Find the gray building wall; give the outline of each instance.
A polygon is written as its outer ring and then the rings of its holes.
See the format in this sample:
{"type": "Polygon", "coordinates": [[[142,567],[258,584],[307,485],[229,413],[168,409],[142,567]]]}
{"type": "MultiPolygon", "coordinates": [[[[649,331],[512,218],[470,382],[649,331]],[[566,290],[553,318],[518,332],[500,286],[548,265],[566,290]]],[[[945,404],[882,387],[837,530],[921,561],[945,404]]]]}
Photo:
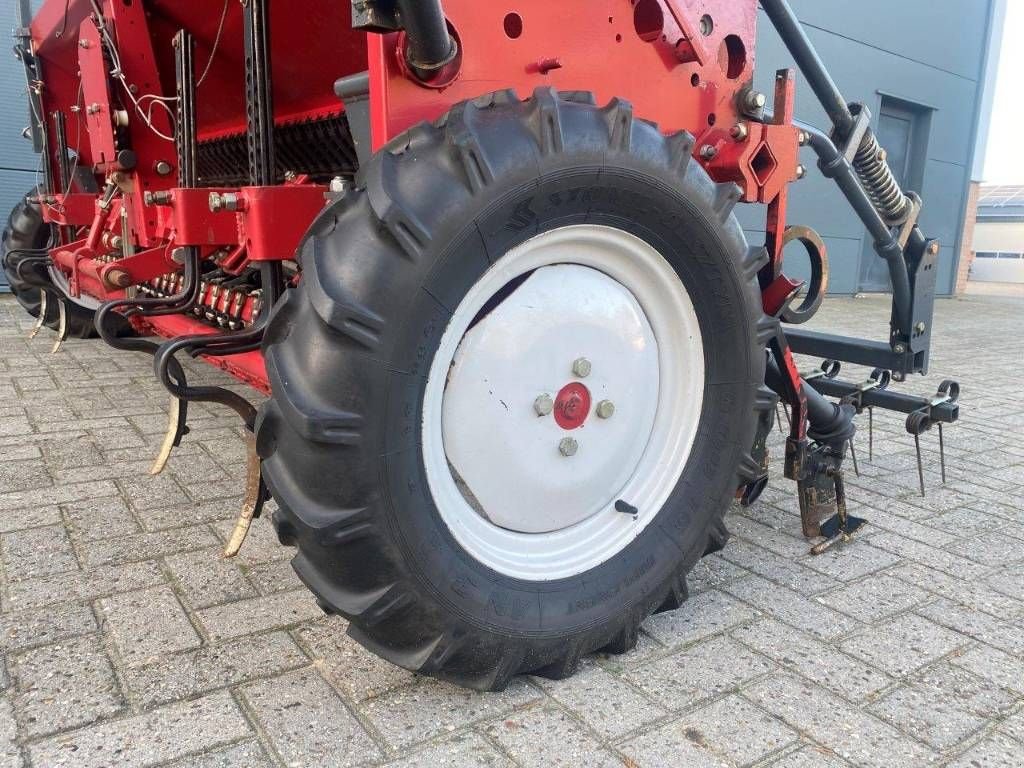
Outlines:
{"type": "MultiPolygon", "coordinates": [[[[28,123],[28,106],[24,73],[20,63],[10,52],[13,45],[12,33],[16,27],[16,10],[17,0],[3,0],[0,4],[0,106],[0,202],[0,226],[6,226],[8,213],[16,204],[19,198],[35,186],[39,156],[33,153],[31,143],[20,135],[28,123]]],[[[6,280],[0,269],[0,292],[7,291],[6,280]]],[[[39,7],[41,0],[34,0],[33,5],[39,7]]]]}
{"type": "MultiPolygon", "coordinates": [[[[930,117],[923,157],[923,186],[919,190],[925,202],[921,225],[928,236],[942,240],[938,293],[953,294],[983,95],[992,10],[999,0],[863,0],[853,3],[830,0],[790,0],[793,7],[846,99],[868,104],[877,126],[883,95],[916,106],[930,117]]],[[[810,225],[821,233],[829,249],[832,293],[851,294],[862,290],[862,260],[874,259],[864,229],[834,185],[818,173],[812,150],[804,149],[803,160],[810,173],[792,188],[789,223],[810,225]]],[[[763,11],[759,16],[756,87],[771,94],[775,70],[794,65],[763,11]]],[[[820,127],[829,125],[822,110],[798,74],[797,118],[820,127]]],[[[763,242],[764,212],[762,207],[741,206],[741,220],[752,241],[763,242]]],[[[796,244],[792,256],[787,250],[787,273],[806,278],[806,261],[796,244]]]]}

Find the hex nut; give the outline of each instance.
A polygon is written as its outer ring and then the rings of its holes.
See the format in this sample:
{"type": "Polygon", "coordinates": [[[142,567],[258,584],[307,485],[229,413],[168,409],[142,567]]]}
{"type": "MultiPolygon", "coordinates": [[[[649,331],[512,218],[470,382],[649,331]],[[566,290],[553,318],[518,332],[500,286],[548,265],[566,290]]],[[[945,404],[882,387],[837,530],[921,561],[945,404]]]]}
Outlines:
{"type": "Polygon", "coordinates": [[[574,375],[580,378],[585,378],[591,374],[592,366],[588,359],[582,357],[575,360],[572,365],[572,371],[574,375]]]}
{"type": "Polygon", "coordinates": [[[596,407],[596,413],[599,418],[604,419],[609,419],[614,415],[615,409],[614,403],[609,400],[601,400],[596,407]]]}
{"type": "Polygon", "coordinates": [[[559,450],[561,454],[566,457],[574,456],[577,452],[579,447],[578,443],[573,437],[566,437],[561,440],[559,444],[559,450]]]}
{"type": "Polygon", "coordinates": [[[545,393],[537,397],[534,402],[534,410],[539,417],[549,416],[553,410],[553,401],[550,395],[545,393]]]}

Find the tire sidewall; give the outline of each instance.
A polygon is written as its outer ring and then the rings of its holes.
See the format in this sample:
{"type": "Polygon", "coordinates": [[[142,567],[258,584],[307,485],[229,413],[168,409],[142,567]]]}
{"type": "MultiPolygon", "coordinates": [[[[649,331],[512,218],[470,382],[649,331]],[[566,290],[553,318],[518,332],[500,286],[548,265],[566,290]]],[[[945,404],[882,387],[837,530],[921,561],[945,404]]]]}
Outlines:
{"type": "MultiPolygon", "coordinates": [[[[402,436],[384,451],[378,469],[384,484],[388,522],[409,571],[464,621],[505,633],[562,635],[604,622],[632,607],[645,616],[664,597],[663,588],[682,567],[687,571],[704,551],[707,529],[736,489],[736,466],[746,448],[758,375],[753,361],[746,278],[737,271],[745,246],[737,228],[722,228],[713,214],[659,179],[634,168],[599,167],[555,170],[530,183],[511,186],[435,253],[431,272],[460,277],[448,282],[447,307],[424,286],[403,316],[395,358],[413,361],[408,371],[391,373],[386,421],[388,434],[402,436]],[[703,411],[689,460],[669,498],[652,523],[614,557],[585,573],[551,582],[522,581],[494,571],[473,558],[452,536],[436,507],[427,482],[420,437],[427,376],[453,308],[490,265],[480,259],[479,237],[493,260],[541,232],[581,223],[611,226],[641,238],[657,250],[676,271],[693,301],[704,343],[706,372],[703,411]]],[[[715,186],[700,170],[688,182],[715,186]]]]}

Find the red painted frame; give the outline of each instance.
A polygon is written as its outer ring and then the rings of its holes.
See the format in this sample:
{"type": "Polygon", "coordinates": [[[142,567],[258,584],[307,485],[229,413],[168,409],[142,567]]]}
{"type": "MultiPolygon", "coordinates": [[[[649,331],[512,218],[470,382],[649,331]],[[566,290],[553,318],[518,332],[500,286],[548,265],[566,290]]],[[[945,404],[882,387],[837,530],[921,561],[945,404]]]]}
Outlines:
{"type": "MultiPolygon", "coordinates": [[[[781,73],[775,96],[775,122],[768,126],[745,118],[738,105],[754,74],[757,0],[518,0],[514,3],[446,0],[444,8],[461,50],[458,65],[442,87],[426,87],[404,65],[404,33],[368,34],[351,28],[348,4],[339,0],[304,0],[300,9],[278,2],[270,3],[275,122],[284,124],[343,111],[331,89],[335,79],[368,69],[370,78],[370,130],[374,150],[419,121],[436,119],[457,102],[508,87],[525,96],[538,86],[593,92],[600,104],[617,97],[630,101],[637,116],[657,122],[664,132],[687,130],[696,137],[695,156],[715,180],[738,183],[744,202],[768,204],[767,232],[771,263],[762,276],[767,311],[781,309],[779,295],[795,285],[781,275],[781,240],[785,227],[786,187],[797,178],[799,133],[792,123],[793,77],[781,73]]],[[[100,189],[112,178],[123,193],[104,209],[98,195],[76,189],[43,197],[43,218],[78,234],[52,251],[55,265],[67,274],[73,297],[85,293],[102,300],[124,296],[110,273],[118,269],[137,282],[181,269],[170,257],[176,247],[230,248],[235,269],[250,261],[291,259],[302,236],[323,205],[325,189],[300,177],[278,187],[227,189],[175,189],[175,148],[146,127],[120,82],[111,76],[87,0],[47,0],[31,24],[33,46],[44,70],[43,104],[52,133],[54,111],[65,112],[70,142],[81,167],[91,167],[100,189]],[[122,210],[137,255],[114,264],[103,258],[122,231],[122,210]],[[238,203],[231,212],[211,210],[210,192],[237,194],[238,203]],[[126,143],[138,158],[134,168],[118,170],[117,156],[126,143]],[[128,112],[128,126],[115,129],[113,118],[120,107],[128,112]]],[[[125,79],[144,105],[174,95],[172,36],[185,27],[197,39],[197,68],[207,72],[196,94],[200,141],[244,134],[245,116],[241,9],[231,0],[218,38],[221,5],[213,0],[101,0],[105,16],[111,20],[125,79]]],[[[210,361],[266,391],[266,375],[258,352],[210,361]]],[[[167,337],[213,331],[189,316],[169,316],[147,320],[147,328],[167,337]]],[[[165,112],[155,107],[150,118],[160,133],[172,131],[165,112]]]]}

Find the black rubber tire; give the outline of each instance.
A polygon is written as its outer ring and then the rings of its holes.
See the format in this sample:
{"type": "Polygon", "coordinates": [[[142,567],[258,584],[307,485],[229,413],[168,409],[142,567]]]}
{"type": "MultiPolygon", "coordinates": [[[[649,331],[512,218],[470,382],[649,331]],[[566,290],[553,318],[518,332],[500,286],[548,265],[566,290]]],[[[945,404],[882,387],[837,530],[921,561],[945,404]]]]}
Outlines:
{"type": "MultiPolygon", "coordinates": [[[[59,287],[54,285],[45,269],[35,268],[33,275],[36,281],[44,281],[52,287],[46,289],[27,283],[17,275],[17,266],[22,260],[33,255],[22,251],[45,248],[50,239],[50,227],[43,221],[34,192],[23,197],[11,212],[0,242],[0,257],[11,292],[29,315],[38,318],[41,305],[41,290],[49,290],[45,325],[55,330],[58,326],[58,316],[57,300],[65,296],[59,287]]],[[[76,338],[90,338],[97,335],[94,324],[94,311],[81,306],[64,297],[68,326],[68,336],[76,338]]]]}
{"type": "Polygon", "coordinates": [[[739,486],[760,471],[750,454],[758,414],[775,402],[763,386],[766,341],[776,326],[761,313],[757,274],[767,257],[763,248],[748,248],[732,210],[740,191],[732,184],[715,185],[691,155],[694,141],[686,132],[664,137],[653,124],[634,118],[629,104],[618,99],[599,109],[591,97],[540,89],[526,102],[505,91],[458,105],[436,125],[421,124],[388,144],[361,172],[356,189],[321,214],[300,250],[303,280],[276,308],[263,346],[274,397],[260,411],[257,443],[268,485],[280,508],[275,520],[282,542],[299,547],[292,565],[326,610],[346,616],[352,638],[397,665],[476,689],[499,690],[518,672],[560,678],[572,674],[584,654],[599,650],[624,653],[636,643],[641,622],[656,610],[677,608],[687,596],[686,575],[703,553],[722,546],[727,536],[721,519],[739,486]],[[694,301],[705,341],[708,378],[696,445],[671,498],[652,523],[617,556],[579,576],[548,582],[519,581],[488,569],[458,545],[436,511],[425,477],[418,432],[426,376],[451,311],[493,260],[540,231],[586,221],[617,226],[649,241],[676,268],[694,301]]]}

